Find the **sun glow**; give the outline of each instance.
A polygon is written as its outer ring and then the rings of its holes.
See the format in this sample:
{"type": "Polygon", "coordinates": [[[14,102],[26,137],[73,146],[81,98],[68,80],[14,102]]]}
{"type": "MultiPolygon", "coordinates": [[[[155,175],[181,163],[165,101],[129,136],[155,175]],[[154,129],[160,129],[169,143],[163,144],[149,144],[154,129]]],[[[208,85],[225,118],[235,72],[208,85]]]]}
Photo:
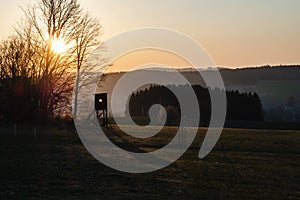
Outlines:
{"type": "Polygon", "coordinates": [[[67,52],[68,46],[62,39],[54,39],[52,42],[52,50],[56,53],[60,54],[65,52],[66,50],[67,52]]]}

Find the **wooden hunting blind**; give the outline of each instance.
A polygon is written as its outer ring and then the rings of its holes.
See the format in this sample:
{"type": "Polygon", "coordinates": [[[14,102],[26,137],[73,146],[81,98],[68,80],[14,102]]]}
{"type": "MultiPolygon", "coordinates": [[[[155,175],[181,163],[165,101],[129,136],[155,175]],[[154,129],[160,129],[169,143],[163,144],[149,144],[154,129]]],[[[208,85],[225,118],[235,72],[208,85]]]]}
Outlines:
{"type": "Polygon", "coordinates": [[[100,94],[95,94],[95,110],[107,110],[107,93],[102,93],[100,94]]]}
{"type": "Polygon", "coordinates": [[[100,94],[95,94],[95,108],[98,120],[99,120],[101,126],[103,126],[107,127],[108,122],[107,111],[107,93],[98,93],[100,94]]]}

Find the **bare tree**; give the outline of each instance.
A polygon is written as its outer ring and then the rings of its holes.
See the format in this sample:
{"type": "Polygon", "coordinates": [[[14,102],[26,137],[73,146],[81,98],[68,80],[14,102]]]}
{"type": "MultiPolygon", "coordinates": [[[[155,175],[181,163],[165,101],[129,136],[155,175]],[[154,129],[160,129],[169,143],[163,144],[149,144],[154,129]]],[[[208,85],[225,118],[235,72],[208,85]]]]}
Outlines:
{"type": "MultiPolygon", "coordinates": [[[[101,43],[99,39],[99,35],[101,35],[102,29],[97,19],[90,17],[87,12],[83,17],[82,16],[76,25],[78,29],[74,34],[75,45],[74,49],[75,53],[76,73],[77,73],[76,81],[74,91],[74,97],[73,114],[74,120],[77,115],[78,97],[78,93],[81,88],[85,85],[93,82],[93,74],[92,76],[94,66],[93,64],[85,65],[83,68],[83,64],[87,61],[88,57],[97,46],[98,50],[101,43]]],[[[104,66],[106,58],[101,58],[97,61],[96,65],[100,66],[104,66]]]]}
{"type": "Polygon", "coordinates": [[[0,99],[1,115],[10,121],[14,121],[15,122],[24,120],[28,121],[28,120],[33,118],[32,114],[34,113],[33,109],[37,107],[33,107],[33,103],[36,99],[36,89],[33,84],[32,77],[33,74],[31,70],[32,64],[28,58],[31,54],[25,42],[21,40],[18,36],[12,36],[0,44],[0,66],[1,70],[0,85],[1,92],[0,99]]]}
{"type": "Polygon", "coordinates": [[[36,65],[38,69],[37,72],[39,88],[41,92],[40,97],[39,106],[41,118],[53,118],[54,114],[55,106],[69,91],[67,84],[71,84],[72,76],[72,64],[72,56],[70,52],[66,52],[62,55],[55,52],[53,48],[53,41],[58,40],[65,41],[66,43],[71,41],[71,35],[74,30],[74,24],[80,16],[81,9],[76,0],[40,0],[38,3],[23,9],[25,14],[25,27],[20,27],[22,31],[25,29],[25,36],[28,42],[36,51],[37,56],[36,65]],[[28,37],[29,34],[33,37],[28,37]]]}
{"type": "MultiPolygon", "coordinates": [[[[77,0],[40,0],[35,4],[24,8],[25,18],[16,29],[19,36],[24,43],[26,43],[27,49],[26,57],[30,63],[27,68],[32,80],[40,92],[39,97],[39,109],[41,114],[46,114],[40,118],[53,118],[55,112],[64,108],[70,108],[70,94],[73,89],[73,83],[83,64],[93,49],[100,44],[99,36],[101,35],[101,27],[97,20],[84,13],[77,0]],[[53,44],[55,40],[63,41],[68,47],[65,52],[60,53],[54,52],[53,44]]],[[[79,87],[76,81],[75,92],[79,87]]]]}

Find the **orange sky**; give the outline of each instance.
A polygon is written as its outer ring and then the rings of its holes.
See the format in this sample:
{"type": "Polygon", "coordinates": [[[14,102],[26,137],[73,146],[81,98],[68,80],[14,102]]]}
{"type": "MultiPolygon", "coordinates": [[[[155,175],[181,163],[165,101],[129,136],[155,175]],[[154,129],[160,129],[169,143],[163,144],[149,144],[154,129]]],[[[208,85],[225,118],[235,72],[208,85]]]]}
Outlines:
{"type": "Polygon", "coordinates": [[[137,66],[143,65],[147,63],[159,63],[173,67],[179,68],[180,67],[184,67],[186,68],[190,66],[190,63],[189,63],[180,57],[173,54],[165,51],[153,50],[144,50],[140,51],[135,51],[131,53],[125,55],[116,60],[110,68],[111,71],[117,71],[128,70],[132,69],[137,66]]]}
{"type": "MultiPolygon", "coordinates": [[[[181,32],[191,37],[203,46],[218,66],[237,67],[254,66],[268,64],[274,65],[283,64],[300,64],[300,17],[299,13],[300,7],[300,0],[251,0],[228,0],[224,1],[214,0],[166,0],[162,1],[154,0],[131,0],[127,1],[121,0],[79,0],[83,7],[89,10],[92,15],[99,18],[104,30],[103,41],[118,33],[141,27],[159,27],[171,29],[181,32]]],[[[0,13],[0,39],[6,38],[12,31],[12,26],[22,15],[19,6],[24,6],[28,3],[36,2],[34,0],[12,0],[1,2],[0,13]]],[[[143,55],[140,53],[131,54],[126,58],[121,58],[116,64],[120,66],[127,66],[139,64],[152,61],[152,63],[160,61],[170,65],[185,65],[185,62],[164,53],[158,52],[145,52],[149,54],[143,55]]]]}

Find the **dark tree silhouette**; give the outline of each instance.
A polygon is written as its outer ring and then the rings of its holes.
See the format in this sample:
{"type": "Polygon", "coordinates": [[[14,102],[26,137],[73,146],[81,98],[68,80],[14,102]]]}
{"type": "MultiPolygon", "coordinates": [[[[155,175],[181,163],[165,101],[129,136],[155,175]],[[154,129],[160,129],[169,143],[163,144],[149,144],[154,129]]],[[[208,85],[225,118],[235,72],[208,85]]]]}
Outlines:
{"type": "MultiPolygon", "coordinates": [[[[0,44],[0,103],[0,119],[11,122],[26,122],[30,121],[43,123],[53,119],[63,113],[71,114],[71,100],[76,74],[85,62],[92,50],[100,44],[99,37],[101,34],[101,27],[98,21],[83,11],[77,0],[39,0],[34,4],[23,9],[25,16],[23,20],[18,23],[15,34],[0,44]],[[59,40],[64,42],[68,47],[65,51],[60,53],[56,52],[53,46],[54,42],[59,40]]],[[[76,84],[77,89],[81,86],[76,84]]]]}
{"type": "MultiPolygon", "coordinates": [[[[152,105],[156,104],[160,104],[166,108],[171,107],[176,108],[180,116],[181,111],[179,103],[174,94],[167,87],[161,86],[150,86],[149,88],[135,92],[132,95],[128,102],[129,106],[129,110],[126,110],[126,114],[131,116],[140,117],[149,117],[149,109],[152,105]]],[[[226,120],[237,120],[258,121],[263,120],[262,104],[257,94],[247,93],[240,93],[237,91],[226,91],[227,99],[227,110],[226,120]]],[[[194,90],[197,97],[200,110],[201,120],[199,125],[208,125],[210,120],[211,114],[211,102],[208,89],[205,88],[199,85],[193,85],[192,87],[194,90]]],[[[186,88],[191,86],[183,85],[177,86],[171,85],[173,86],[167,86],[178,92],[183,92],[186,88]]],[[[169,117],[166,124],[178,124],[178,120],[169,117]]],[[[168,115],[172,113],[166,109],[168,115]]],[[[193,113],[194,111],[190,109],[189,113],[193,113]]],[[[172,112],[173,117],[175,112],[172,112]]]]}

